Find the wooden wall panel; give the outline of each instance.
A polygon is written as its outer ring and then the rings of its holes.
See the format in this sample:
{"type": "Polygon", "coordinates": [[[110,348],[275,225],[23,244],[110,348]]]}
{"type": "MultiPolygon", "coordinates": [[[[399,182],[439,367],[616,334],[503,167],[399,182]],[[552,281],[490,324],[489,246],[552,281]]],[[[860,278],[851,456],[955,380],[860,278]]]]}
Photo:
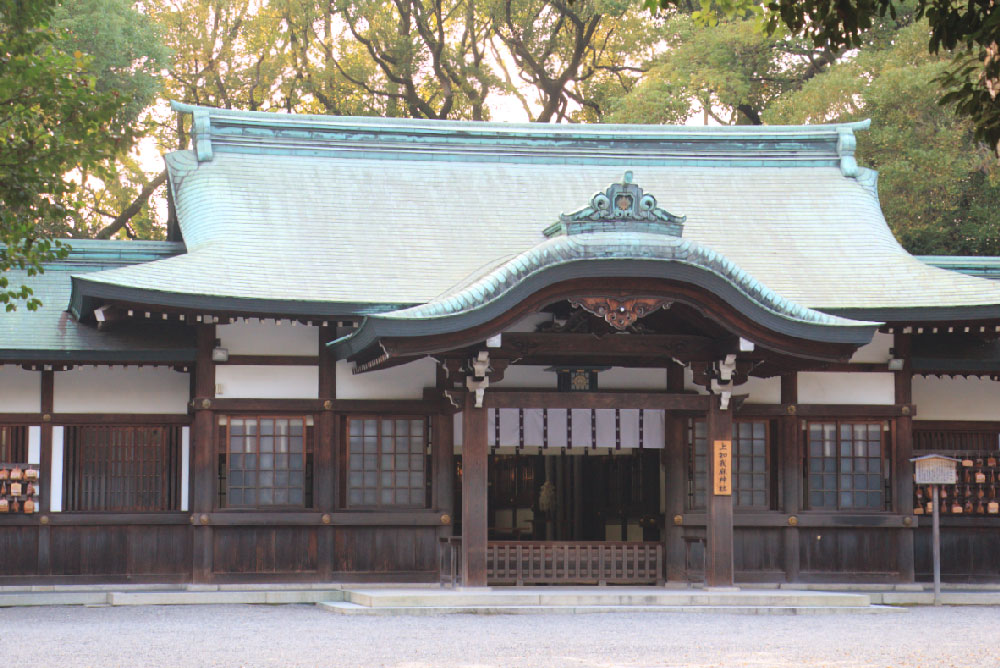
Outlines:
{"type": "Polygon", "coordinates": [[[333,572],[379,573],[404,572],[428,572],[437,570],[437,530],[433,527],[339,527],[335,531],[333,572]]]}
{"type": "MultiPolygon", "coordinates": [[[[942,582],[993,582],[1000,581],[1000,527],[952,527],[942,526],[941,531],[941,564],[942,582]]],[[[920,581],[931,581],[932,574],[931,530],[929,526],[915,530],[915,545],[916,579],[920,581]]]]}
{"type": "Polygon", "coordinates": [[[784,570],[784,561],[783,557],[784,545],[783,528],[735,528],[734,533],[734,552],[735,570],[739,572],[756,571],[764,571],[775,572],[784,570]]]}
{"type": "Polygon", "coordinates": [[[64,575],[92,575],[123,576],[127,574],[127,566],[128,526],[52,526],[51,531],[51,570],[53,574],[64,575]]]}
{"type": "Polygon", "coordinates": [[[153,575],[172,574],[185,575],[190,579],[191,569],[191,529],[187,526],[128,526],[127,531],[128,557],[127,562],[127,575],[153,575]]]}
{"type": "Polygon", "coordinates": [[[318,570],[317,545],[318,541],[317,528],[313,527],[216,527],[213,533],[214,546],[213,553],[213,571],[219,574],[295,573],[314,572],[318,570]]]}
{"type": "Polygon", "coordinates": [[[37,573],[38,549],[38,527],[32,526],[12,526],[0,528],[0,576],[33,575],[37,573]]]}
{"type": "Polygon", "coordinates": [[[871,574],[897,573],[899,569],[897,558],[898,554],[895,548],[897,531],[883,528],[851,528],[847,529],[807,529],[799,531],[801,571],[813,573],[871,574]]]}

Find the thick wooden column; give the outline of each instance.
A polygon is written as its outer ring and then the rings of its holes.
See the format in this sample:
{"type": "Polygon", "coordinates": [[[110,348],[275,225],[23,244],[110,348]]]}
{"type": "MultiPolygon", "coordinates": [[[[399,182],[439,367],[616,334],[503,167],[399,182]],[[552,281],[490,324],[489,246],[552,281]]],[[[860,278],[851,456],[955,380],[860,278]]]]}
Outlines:
{"type": "MultiPolygon", "coordinates": [[[[893,480],[894,497],[891,504],[896,513],[911,515],[913,506],[913,465],[910,461],[913,449],[913,415],[903,415],[895,419],[895,446],[893,454],[893,480]]],[[[896,404],[912,405],[911,335],[896,333],[894,343],[894,357],[903,360],[903,369],[895,372],[894,377],[896,404]]],[[[897,531],[897,557],[901,582],[913,582],[915,578],[914,549],[914,533],[912,528],[906,527],[897,531]]]]}
{"type": "MultiPolygon", "coordinates": [[[[782,511],[790,516],[800,512],[802,505],[802,485],[803,481],[801,439],[798,419],[794,410],[797,403],[797,372],[781,376],[781,403],[785,408],[786,414],[778,419],[780,462],[780,504],[782,511]]],[[[786,526],[783,531],[783,560],[787,582],[794,582],[799,579],[800,561],[799,531],[797,526],[786,526]]]]}
{"type": "Polygon", "coordinates": [[[713,396],[707,416],[708,451],[707,532],[705,576],[706,585],[710,587],[732,587],[734,582],[733,535],[733,500],[731,495],[715,495],[713,482],[716,474],[715,441],[719,440],[732,442],[732,409],[720,410],[717,397],[713,396]]]}
{"type": "Polygon", "coordinates": [[[191,432],[191,468],[189,478],[191,482],[191,507],[194,526],[193,545],[193,568],[192,577],[195,582],[207,582],[211,580],[213,571],[213,541],[212,528],[201,521],[214,509],[217,483],[215,441],[215,413],[210,409],[215,390],[215,365],[211,358],[216,336],[214,325],[200,324],[197,328],[197,352],[192,391],[194,403],[194,416],[191,432]]]}
{"type": "MultiPolygon", "coordinates": [[[[335,509],[339,493],[339,482],[336,472],[338,437],[336,418],[332,408],[336,398],[336,363],[327,345],[335,336],[335,327],[320,326],[319,334],[318,398],[324,402],[322,411],[318,417],[314,450],[313,500],[315,509],[326,514],[335,509]]],[[[334,551],[334,527],[321,525],[318,530],[317,554],[319,575],[323,581],[332,578],[334,551]]]]}
{"type": "Polygon", "coordinates": [[[671,581],[686,581],[686,572],[683,516],[685,505],[687,479],[686,470],[686,418],[668,413],[665,426],[666,441],[663,456],[665,471],[665,532],[666,580],[671,581]],[[681,524],[675,523],[674,517],[681,517],[681,524]]]}
{"type": "Polygon", "coordinates": [[[439,532],[439,536],[452,536],[452,524],[454,508],[454,437],[453,416],[442,414],[432,416],[431,473],[432,495],[431,504],[434,509],[449,517],[448,524],[443,524],[439,532]]]}
{"type": "MultiPolygon", "coordinates": [[[[39,466],[42,483],[39,504],[39,515],[49,514],[51,507],[51,495],[55,485],[63,485],[63,481],[51,479],[53,428],[51,417],[54,412],[54,381],[55,371],[44,369],[41,373],[41,398],[40,407],[43,418],[40,430],[40,459],[39,466]]],[[[39,575],[48,575],[51,571],[51,532],[48,525],[40,524],[38,534],[38,547],[37,566],[39,575]]]]}
{"type": "Polygon", "coordinates": [[[475,398],[473,393],[467,393],[463,413],[462,478],[462,578],[463,586],[476,587],[486,586],[487,514],[488,457],[487,438],[487,408],[475,408],[475,398]]]}

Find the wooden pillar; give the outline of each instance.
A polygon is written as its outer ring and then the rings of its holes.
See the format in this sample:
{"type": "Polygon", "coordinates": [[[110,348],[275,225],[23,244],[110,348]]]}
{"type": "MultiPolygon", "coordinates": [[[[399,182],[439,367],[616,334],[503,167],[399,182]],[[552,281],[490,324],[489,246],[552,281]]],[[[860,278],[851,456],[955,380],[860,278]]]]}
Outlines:
{"type": "MultiPolygon", "coordinates": [[[[786,414],[778,419],[780,463],[780,491],[779,502],[783,512],[790,516],[799,513],[802,507],[802,487],[803,479],[801,446],[802,442],[798,419],[794,410],[797,403],[797,373],[792,373],[781,376],[781,403],[785,408],[786,414]]],[[[794,582],[799,579],[800,569],[800,560],[799,531],[797,526],[786,526],[783,531],[783,560],[787,582],[794,582]]]]}
{"type": "Polygon", "coordinates": [[[218,483],[216,470],[217,462],[215,447],[215,415],[211,408],[211,401],[215,395],[215,365],[212,359],[212,351],[215,346],[215,325],[201,324],[196,328],[197,346],[197,356],[194,368],[193,396],[194,402],[194,416],[191,432],[191,506],[194,525],[193,548],[193,580],[198,583],[211,581],[213,570],[213,541],[212,528],[202,522],[201,518],[214,510],[218,483]]]}
{"type": "MultiPolygon", "coordinates": [[[[895,446],[893,454],[893,483],[894,497],[891,504],[896,513],[911,515],[913,506],[913,465],[910,461],[913,449],[913,415],[903,415],[895,419],[895,446]]],[[[894,357],[903,360],[903,369],[894,373],[895,399],[896,404],[908,405],[912,404],[911,334],[896,333],[894,343],[894,357]]],[[[915,578],[914,549],[914,533],[912,528],[907,527],[897,530],[897,556],[900,582],[913,582],[915,578]]]]}
{"type": "Polygon", "coordinates": [[[470,392],[466,396],[463,413],[462,475],[462,579],[464,587],[486,587],[487,515],[487,466],[488,462],[487,433],[487,408],[475,408],[475,394],[470,392]]]}
{"type": "Polygon", "coordinates": [[[431,477],[432,491],[432,507],[443,514],[449,516],[449,523],[442,526],[439,532],[439,536],[452,536],[452,526],[450,522],[453,518],[454,504],[454,424],[452,415],[440,414],[431,417],[432,425],[431,477]]]}
{"type": "MultiPolygon", "coordinates": [[[[54,381],[55,371],[44,369],[41,373],[41,396],[40,407],[43,419],[40,429],[40,457],[39,466],[42,483],[39,504],[39,515],[48,514],[51,508],[51,495],[55,485],[63,486],[63,481],[51,479],[53,433],[52,416],[54,412],[54,381]]],[[[48,575],[51,571],[51,531],[49,526],[40,524],[38,528],[37,567],[39,575],[48,575]]]]}
{"type": "Polygon", "coordinates": [[[665,426],[666,438],[664,453],[665,479],[665,532],[666,577],[668,581],[685,581],[687,576],[685,558],[684,525],[675,523],[674,517],[680,517],[682,523],[685,506],[687,479],[686,468],[687,445],[686,440],[686,418],[668,413],[665,426]]]}
{"type": "MultiPolygon", "coordinates": [[[[336,399],[336,363],[327,343],[335,338],[335,327],[321,326],[319,330],[318,397],[323,402],[323,408],[318,417],[314,450],[313,499],[315,510],[325,513],[333,511],[339,498],[339,482],[336,472],[338,433],[333,406],[336,399]]],[[[332,578],[334,553],[334,527],[325,525],[319,527],[317,550],[319,576],[323,581],[332,578]]]]}
{"type": "Polygon", "coordinates": [[[716,441],[729,441],[731,448],[732,432],[732,409],[720,410],[718,403],[720,398],[713,396],[707,416],[708,454],[707,525],[705,584],[710,587],[732,587],[734,582],[733,535],[733,500],[731,495],[715,495],[713,482],[715,478],[717,465],[714,455],[716,441]]]}

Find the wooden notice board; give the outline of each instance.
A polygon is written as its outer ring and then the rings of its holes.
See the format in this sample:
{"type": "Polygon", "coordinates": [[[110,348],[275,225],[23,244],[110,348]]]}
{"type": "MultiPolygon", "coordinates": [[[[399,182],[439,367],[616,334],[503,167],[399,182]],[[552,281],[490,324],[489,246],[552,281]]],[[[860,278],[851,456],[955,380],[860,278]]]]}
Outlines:
{"type": "Polygon", "coordinates": [[[715,440],[713,449],[714,463],[713,487],[715,495],[732,496],[731,440],[715,440]]]}

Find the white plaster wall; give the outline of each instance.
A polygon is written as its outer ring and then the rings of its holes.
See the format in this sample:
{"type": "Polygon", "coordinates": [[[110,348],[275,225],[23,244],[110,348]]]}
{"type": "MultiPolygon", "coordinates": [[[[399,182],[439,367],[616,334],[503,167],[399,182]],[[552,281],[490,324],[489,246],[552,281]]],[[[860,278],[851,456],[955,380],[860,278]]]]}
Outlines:
{"type": "Polygon", "coordinates": [[[917,408],[915,420],[1000,420],[1000,382],[978,378],[915,376],[912,384],[913,400],[917,408]]]}
{"type": "Polygon", "coordinates": [[[626,389],[662,391],[666,389],[666,370],[661,368],[633,368],[614,367],[598,373],[598,390],[615,390],[626,389]]]}
{"type": "Polygon", "coordinates": [[[423,388],[433,388],[436,384],[436,361],[428,357],[399,366],[377,371],[372,371],[356,375],[352,374],[351,365],[343,360],[336,363],[336,386],[338,399],[423,399],[423,388]]]}
{"type": "Polygon", "coordinates": [[[50,482],[43,481],[43,484],[50,484],[50,512],[62,512],[63,466],[64,442],[64,426],[53,426],[52,432],[52,450],[50,482]]]}
{"type": "Polygon", "coordinates": [[[504,330],[508,332],[524,332],[531,333],[536,331],[538,325],[544,322],[550,322],[553,318],[552,314],[539,312],[530,314],[518,321],[513,325],[504,330]]]}
{"type": "Polygon", "coordinates": [[[292,355],[313,356],[318,355],[318,327],[298,324],[294,325],[287,321],[277,324],[273,321],[263,321],[249,320],[245,322],[217,326],[216,333],[222,347],[226,348],[231,355],[292,355]]]}
{"type": "Polygon", "coordinates": [[[687,392],[694,392],[698,394],[708,394],[708,391],[703,386],[695,384],[693,378],[693,370],[689,367],[684,367],[684,390],[687,392]]]}
{"type": "Polygon", "coordinates": [[[891,404],[895,403],[894,378],[893,373],[841,372],[799,372],[798,377],[798,402],[818,404],[891,404]]]}
{"type": "Polygon", "coordinates": [[[750,377],[746,383],[734,387],[733,393],[737,395],[750,394],[746,400],[746,404],[780,404],[781,400],[780,389],[781,381],[780,377],[762,378],[750,377]]]}
{"type": "Polygon", "coordinates": [[[41,408],[41,371],[26,371],[19,367],[5,365],[0,367],[0,412],[7,413],[39,413],[41,408]]]}
{"type": "Polygon", "coordinates": [[[854,363],[886,363],[891,356],[890,348],[893,346],[894,338],[892,334],[876,332],[871,342],[857,350],[850,360],[854,363]]]}
{"type": "Polygon", "coordinates": [[[72,370],[54,373],[54,411],[60,413],[186,413],[190,391],[189,374],[178,372],[166,367],[77,367],[72,370]]]}
{"type": "Polygon", "coordinates": [[[299,398],[310,399],[318,398],[319,371],[317,366],[280,365],[216,365],[216,395],[221,398],[250,398],[273,399],[299,398]]]}
{"type": "Polygon", "coordinates": [[[557,386],[557,373],[553,371],[547,371],[548,366],[532,365],[514,365],[507,366],[502,382],[491,383],[491,387],[529,388],[555,390],[557,386]]]}

